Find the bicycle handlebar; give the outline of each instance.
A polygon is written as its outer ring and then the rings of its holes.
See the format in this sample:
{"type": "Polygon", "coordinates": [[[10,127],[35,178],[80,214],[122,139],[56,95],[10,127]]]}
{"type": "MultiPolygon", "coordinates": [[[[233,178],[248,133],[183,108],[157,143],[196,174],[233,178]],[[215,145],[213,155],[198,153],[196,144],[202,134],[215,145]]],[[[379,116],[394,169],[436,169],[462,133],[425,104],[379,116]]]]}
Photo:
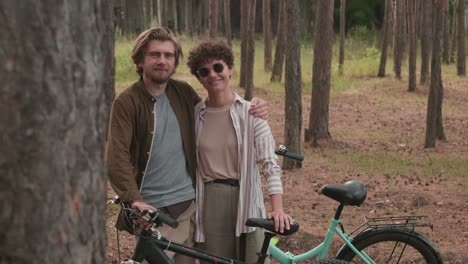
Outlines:
{"type": "Polygon", "coordinates": [[[166,214],[159,210],[155,212],[146,210],[141,211],[136,208],[132,208],[129,203],[121,202],[120,198],[117,195],[112,201],[113,203],[121,206],[124,210],[128,211],[133,219],[142,219],[146,221],[150,225],[154,225],[158,226],[162,223],[166,224],[173,228],[178,228],[178,222],[173,218],[170,215],[166,214]]]}
{"type": "Polygon", "coordinates": [[[278,155],[284,156],[288,158],[294,159],[299,161],[303,161],[304,160],[304,156],[298,153],[289,151],[284,145],[280,145],[278,150],[275,150],[275,153],[278,155]]]}

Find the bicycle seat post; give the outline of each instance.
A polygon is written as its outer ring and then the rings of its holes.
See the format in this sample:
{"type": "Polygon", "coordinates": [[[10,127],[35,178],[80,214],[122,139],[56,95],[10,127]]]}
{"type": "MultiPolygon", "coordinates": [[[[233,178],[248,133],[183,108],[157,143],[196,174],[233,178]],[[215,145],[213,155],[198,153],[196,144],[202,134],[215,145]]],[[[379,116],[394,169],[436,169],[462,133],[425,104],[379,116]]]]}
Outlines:
{"type": "Polygon", "coordinates": [[[262,252],[258,253],[259,257],[258,258],[257,264],[264,264],[265,260],[268,255],[267,253],[271,239],[275,236],[275,234],[267,231],[265,231],[264,234],[264,239],[261,251],[262,252]]]}
{"type": "Polygon", "coordinates": [[[342,203],[341,202],[337,209],[334,217],[335,220],[339,220],[343,209],[344,208],[344,204],[342,203]]]}

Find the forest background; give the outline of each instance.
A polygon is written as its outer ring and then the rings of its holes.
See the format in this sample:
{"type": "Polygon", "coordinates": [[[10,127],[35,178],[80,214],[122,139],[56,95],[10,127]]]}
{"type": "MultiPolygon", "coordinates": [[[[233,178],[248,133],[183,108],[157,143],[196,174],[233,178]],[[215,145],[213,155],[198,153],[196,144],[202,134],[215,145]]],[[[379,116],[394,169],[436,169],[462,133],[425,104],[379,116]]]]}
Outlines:
{"type": "MultiPolygon", "coordinates": [[[[130,58],[131,43],[139,32],[152,26],[172,27],[182,42],[185,54],[202,39],[220,38],[231,44],[236,55],[235,74],[231,82],[238,93],[246,97],[257,96],[270,102],[270,124],[276,141],[306,156],[303,163],[282,160],[285,210],[301,223],[300,232],[294,236],[280,239],[281,247],[297,253],[319,242],[336,204],[319,194],[320,187],[328,183],[340,183],[352,179],[362,180],[368,187],[368,198],[363,206],[346,208],[344,212],[346,230],[351,230],[362,222],[363,216],[382,216],[408,214],[427,214],[434,228],[421,230],[439,249],[446,263],[466,263],[468,204],[467,172],[468,168],[468,84],[466,76],[466,1],[442,0],[336,0],[261,1],[169,0],[93,0],[48,2],[50,1],[0,1],[0,84],[0,125],[2,129],[0,161],[0,199],[2,211],[0,215],[0,262],[32,263],[94,263],[117,263],[119,258],[128,258],[133,248],[133,237],[120,232],[120,250],[113,227],[118,207],[104,203],[114,195],[107,182],[104,155],[110,106],[114,97],[138,78],[130,58]]],[[[188,73],[183,59],[174,77],[190,82],[202,96],[207,95],[195,78],[188,73]]]]}

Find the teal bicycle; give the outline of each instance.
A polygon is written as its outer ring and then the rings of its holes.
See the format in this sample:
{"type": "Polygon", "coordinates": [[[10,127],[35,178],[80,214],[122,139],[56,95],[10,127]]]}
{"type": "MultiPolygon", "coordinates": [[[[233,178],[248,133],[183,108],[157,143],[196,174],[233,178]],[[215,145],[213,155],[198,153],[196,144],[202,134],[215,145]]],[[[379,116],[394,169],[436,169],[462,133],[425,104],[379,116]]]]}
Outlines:
{"type": "Polygon", "coordinates": [[[422,263],[439,264],[443,263],[441,256],[431,241],[415,230],[416,227],[432,227],[431,223],[425,222],[425,216],[408,216],[394,217],[366,218],[366,222],[350,233],[346,233],[340,217],[345,206],[358,206],[363,203],[367,195],[367,190],[364,184],[358,181],[350,181],[344,184],[324,185],[320,193],[340,203],[331,222],[323,242],[313,249],[305,253],[297,255],[282,251],[272,243],[268,246],[271,257],[281,263],[298,263],[312,258],[323,259],[327,257],[335,235],[341,238],[344,243],[335,258],[341,260],[367,264],[382,263],[422,263]]]}

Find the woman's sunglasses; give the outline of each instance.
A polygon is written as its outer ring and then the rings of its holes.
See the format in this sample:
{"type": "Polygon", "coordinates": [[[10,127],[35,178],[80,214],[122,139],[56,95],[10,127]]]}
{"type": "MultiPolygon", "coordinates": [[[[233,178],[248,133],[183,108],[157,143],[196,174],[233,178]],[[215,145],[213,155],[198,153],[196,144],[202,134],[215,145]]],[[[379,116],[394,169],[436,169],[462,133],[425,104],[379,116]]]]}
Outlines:
{"type": "MultiPolygon", "coordinates": [[[[204,78],[208,76],[210,72],[211,69],[203,67],[196,71],[199,77],[204,78]]],[[[220,63],[217,63],[213,64],[212,68],[216,73],[220,73],[224,70],[224,66],[220,63]]]]}

